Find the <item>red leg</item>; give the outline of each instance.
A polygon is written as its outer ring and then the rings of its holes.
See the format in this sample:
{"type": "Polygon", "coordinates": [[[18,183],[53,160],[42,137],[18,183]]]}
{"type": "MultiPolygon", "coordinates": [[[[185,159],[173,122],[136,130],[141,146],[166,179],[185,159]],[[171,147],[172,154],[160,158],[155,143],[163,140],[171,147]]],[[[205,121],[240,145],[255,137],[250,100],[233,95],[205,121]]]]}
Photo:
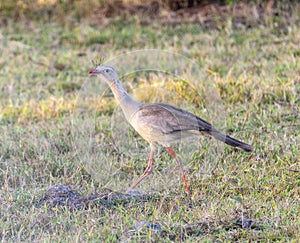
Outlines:
{"type": "Polygon", "coordinates": [[[152,171],[152,166],[154,158],[155,147],[152,144],[151,147],[150,155],[147,168],[145,170],[141,176],[131,185],[130,189],[133,189],[152,171]]]}
{"type": "Polygon", "coordinates": [[[184,171],[181,159],[176,155],[175,151],[172,150],[171,147],[166,147],[167,150],[170,154],[176,161],[178,164],[179,165],[182,178],[184,184],[185,190],[188,196],[189,197],[190,197],[190,193],[186,177],[184,171]]]}

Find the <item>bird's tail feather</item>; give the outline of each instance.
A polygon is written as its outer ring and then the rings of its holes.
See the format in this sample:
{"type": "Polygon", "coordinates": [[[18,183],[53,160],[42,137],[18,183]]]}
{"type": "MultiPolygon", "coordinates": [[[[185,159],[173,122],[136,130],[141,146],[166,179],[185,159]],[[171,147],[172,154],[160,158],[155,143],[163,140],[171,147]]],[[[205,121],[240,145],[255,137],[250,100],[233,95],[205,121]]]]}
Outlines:
{"type": "Polygon", "coordinates": [[[252,147],[250,145],[233,138],[227,135],[223,134],[220,132],[215,130],[211,132],[211,135],[218,140],[219,140],[231,146],[239,148],[247,152],[251,152],[252,151],[252,147]]]}

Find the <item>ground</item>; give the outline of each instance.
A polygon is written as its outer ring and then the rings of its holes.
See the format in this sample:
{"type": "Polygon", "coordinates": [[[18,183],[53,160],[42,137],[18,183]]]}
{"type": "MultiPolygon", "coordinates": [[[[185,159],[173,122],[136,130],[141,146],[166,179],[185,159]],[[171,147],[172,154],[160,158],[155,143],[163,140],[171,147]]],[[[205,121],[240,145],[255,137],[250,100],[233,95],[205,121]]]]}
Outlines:
{"type": "Polygon", "coordinates": [[[147,15],[144,19],[137,15],[131,18],[120,16],[97,18],[99,11],[79,19],[72,15],[42,21],[10,16],[1,20],[0,45],[0,131],[0,240],[5,241],[103,241],[107,242],[122,241],[188,241],[271,241],[299,242],[300,164],[299,150],[300,60],[299,5],[286,5],[268,15],[260,8],[250,8],[256,18],[241,18],[225,13],[220,19],[215,16],[207,21],[195,16],[192,9],[180,12],[159,11],[161,19],[147,15]],[[255,150],[250,154],[230,148],[206,137],[174,145],[183,159],[192,195],[190,200],[185,194],[176,164],[162,147],[157,153],[153,173],[138,186],[137,191],[128,194],[126,190],[132,181],[142,173],[147,164],[148,146],[125,122],[107,86],[99,80],[88,76],[88,70],[95,66],[90,61],[100,62],[100,58],[103,63],[114,64],[120,73],[126,89],[137,99],[144,102],[163,101],[185,108],[210,121],[221,130],[252,145],[255,150]],[[155,66],[156,70],[136,69],[155,66]],[[180,22],[180,13],[185,21],[180,22]]]}

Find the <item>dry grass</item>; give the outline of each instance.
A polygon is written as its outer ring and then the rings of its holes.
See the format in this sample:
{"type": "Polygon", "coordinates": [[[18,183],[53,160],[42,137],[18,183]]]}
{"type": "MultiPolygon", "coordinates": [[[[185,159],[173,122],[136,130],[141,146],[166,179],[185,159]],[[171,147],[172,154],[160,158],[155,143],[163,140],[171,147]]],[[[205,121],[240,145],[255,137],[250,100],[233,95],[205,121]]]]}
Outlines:
{"type": "Polygon", "coordinates": [[[163,26],[158,22],[145,26],[135,19],[125,22],[115,20],[104,29],[80,21],[67,25],[57,23],[41,24],[34,21],[26,24],[9,21],[0,31],[0,98],[0,240],[5,241],[60,241],[99,241],[103,242],[126,241],[162,241],[167,242],[184,240],[188,242],[203,241],[268,241],[299,242],[299,187],[300,183],[299,132],[300,81],[299,52],[300,34],[298,26],[299,15],[292,12],[289,21],[279,16],[266,23],[249,28],[245,25],[236,26],[230,17],[217,28],[208,29],[198,24],[163,26]],[[208,138],[195,139],[176,146],[184,160],[192,192],[192,203],[185,196],[176,165],[164,150],[157,156],[154,171],[138,188],[144,195],[155,195],[144,200],[123,201],[119,198],[105,206],[97,202],[82,210],[71,210],[65,206],[54,208],[45,205],[37,206],[37,202],[43,197],[47,188],[57,183],[68,185],[83,196],[118,192],[123,193],[132,180],[143,171],[148,152],[146,143],[125,124],[106,85],[96,79],[87,77],[87,70],[91,68],[90,59],[98,59],[101,52],[105,54],[107,63],[114,64],[122,75],[126,89],[141,101],[161,100],[186,108],[211,121],[222,130],[253,145],[254,153],[247,154],[222,145],[208,138]],[[124,55],[124,52],[152,48],[169,51],[170,55],[161,51],[157,57],[154,51],[124,55]],[[238,221],[239,216],[254,220],[254,226],[243,228],[238,221]],[[161,66],[161,70],[150,71],[145,68],[161,66]],[[174,53],[181,53],[186,57],[180,57],[174,53]]]}

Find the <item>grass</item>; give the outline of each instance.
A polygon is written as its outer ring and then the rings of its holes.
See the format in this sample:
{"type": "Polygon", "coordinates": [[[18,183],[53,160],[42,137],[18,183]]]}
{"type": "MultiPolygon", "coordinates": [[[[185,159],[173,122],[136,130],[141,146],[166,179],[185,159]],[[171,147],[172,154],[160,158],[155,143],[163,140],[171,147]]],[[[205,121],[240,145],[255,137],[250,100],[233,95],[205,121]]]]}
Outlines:
{"type": "Polygon", "coordinates": [[[11,21],[1,28],[0,37],[0,98],[0,122],[1,126],[0,147],[0,240],[5,241],[106,241],[188,241],[280,241],[284,242],[299,241],[299,183],[299,116],[300,94],[299,53],[300,31],[298,27],[299,16],[294,13],[290,24],[281,25],[284,20],[279,17],[262,25],[236,27],[230,19],[218,28],[208,29],[196,24],[177,26],[161,26],[157,21],[148,26],[141,25],[136,19],[124,22],[116,20],[104,29],[82,22],[68,26],[57,23],[40,24],[34,21],[24,24],[11,21]],[[147,144],[126,125],[107,86],[92,78],[88,78],[87,72],[92,66],[89,60],[99,58],[101,53],[121,70],[130,69],[123,77],[125,88],[138,99],[145,101],[165,101],[188,109],[211,121],[222,130],[253,145],[254,152],[249,154],[227,147],[207,138],[196,138],[191,141],[175,145],[183,158],[192,192],[192,204],[185,196],[176,165],[164,150],[157,154],[154,172],[137,188],[143,193],[152,193],[156,196],[145,201],[134,201],[126,203],[115,203],[109,207],[92,206],[84,210],[70,210],[65,206],[54,208],[35,206],[49,187],[55,184],[69,185],[83,195],[102,194],[109,190],[123,192],[145,167],[148,154],[147,144]],[[172,54],[174,66],[181,68],[187,62],[189,66],[176,77],[172,72],[149,71],[132,72],[143,64],[168,66],[170,60],[163,53],[157,60],[151,51],[148,57],[129,55],[121,56],[125,52],[152,48],[182,54],[193,61],[172,54]],[[236,223],[240,216],[254,220],[259,229],[244,229],[236,223]],[[143,221],[147,223],[161,225],[162,229],[158,231],[145,227],[140,229],[136,226],[143,221]],[[92,141],[89,134],[92,128],[92,141]]]}

